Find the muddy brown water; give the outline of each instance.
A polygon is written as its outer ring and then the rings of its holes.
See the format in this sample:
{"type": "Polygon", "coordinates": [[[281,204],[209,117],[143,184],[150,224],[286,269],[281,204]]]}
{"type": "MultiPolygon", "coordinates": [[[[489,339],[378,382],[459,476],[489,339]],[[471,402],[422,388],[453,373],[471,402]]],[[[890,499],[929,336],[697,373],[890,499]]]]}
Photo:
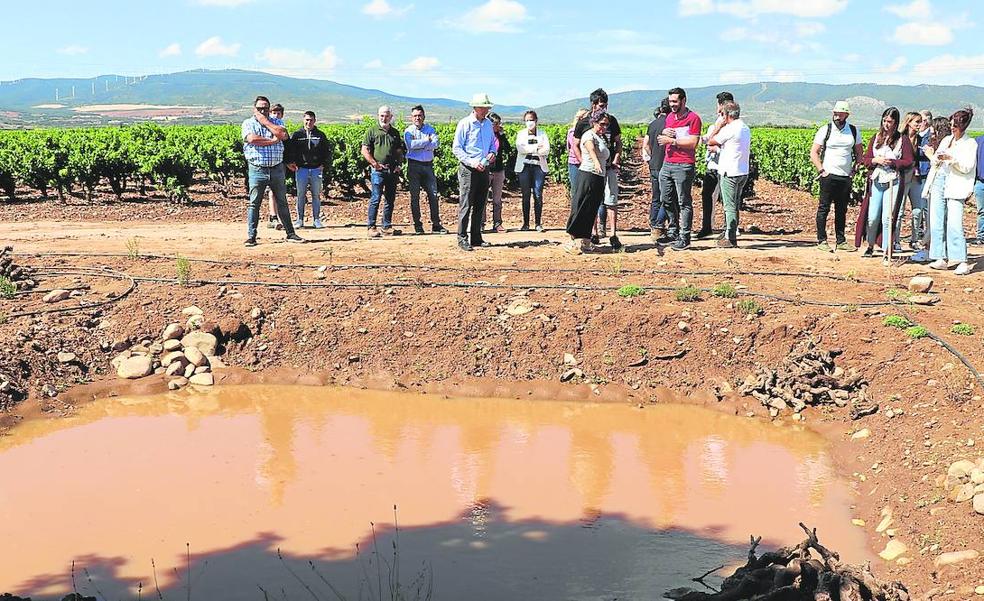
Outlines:
{"type": "Polygon", "coordinates": [[[278,386],[240,386],[154,396],[109,398],[84,406],[74,418],[26,421],[0,442],[0,537],[8,551],[0,563],[0,590],[47,599],[69,592],[74,588],[85,594],[122,599],[157,598],[153,576],[165,597],[189,596],[193,599],[263,599],[259,586],[278,597],[334,599],[327,582],[347,598],[388,598],[388,582],[398,581],[412,600],[421,582],[431,582],[435,599],[651,599],[720,564],[742,564],[750,534],[762,535],[765,548],[800,542],[799,520],[818,527],[822,541],[852,561],[870,559],[861,529],[851,526],[850,489],[835,476],[824,441],[811,431],[679,405],[646,406],[488,399],[461,399],[346,389],[278,386]]]}

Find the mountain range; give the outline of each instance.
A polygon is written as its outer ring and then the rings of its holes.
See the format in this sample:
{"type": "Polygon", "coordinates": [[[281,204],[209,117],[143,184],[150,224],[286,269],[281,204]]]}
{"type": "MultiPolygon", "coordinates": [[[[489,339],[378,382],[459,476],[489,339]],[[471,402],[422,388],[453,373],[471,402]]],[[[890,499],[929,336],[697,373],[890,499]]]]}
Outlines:
{"type": "MultiPolygon", "coordinates": [[[[323,80],[294,78],[254,71],[228,70],[198,70],[138,77],[108,75],[85,79],[46,79],[34,78],[0,82],[0,128],[95,125],[151,120],[186,123],[236,123],[247,116],[254,97],[261,93],[286,106],[288,119],[299,121],[302,110],[315,109],[320,121],[343,122],[374,114],[379,105],[389,104],[400,117],[408,115],[410,107],[420,102],[426,107],[430,121],[456,120],[468,112],[467,102],[443,98],[414,98],[323,80]]],[[[834,101],[847,99],[852,105],[852,121],[865,126],[876,126],[885,107],[896,106],[903,111],[926,108],[944,115],[964,106],[984,108],[984,88],[976,86],[886,85],[860,83],[839,85],[790,82],[764,82],[688,89],[688,105],[706,118],[715,110],[715,95],[724,89],[732,92],[742,107],[744,119],[752,125],[810,125],[828,120],[834,101]]],[[[610,109],[623,123],[647,122],[666,88],[610,93],[610,109]]],[[[578,108],[588,104],[587,97],[535,108],[542,122],[569,122],[578,108]]],[[[519,120],[526,106],[496,106],[495,110],[507,120],[519,120]]]]}

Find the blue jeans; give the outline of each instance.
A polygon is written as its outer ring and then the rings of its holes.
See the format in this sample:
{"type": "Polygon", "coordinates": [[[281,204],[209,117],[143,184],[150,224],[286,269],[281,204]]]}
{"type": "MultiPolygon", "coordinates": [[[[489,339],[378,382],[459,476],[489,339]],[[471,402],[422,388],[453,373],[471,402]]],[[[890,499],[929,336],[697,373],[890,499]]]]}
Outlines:
{"type": "MultiPolygon", "coordinates": [[[[897,181],[892,183],[886,183],[872,182],[867,214],[866,229],[866,236],[868,247],[873,246],[880,232],[882,235],[882,248],[887,250],[889,242],[890,233],[894,233],[892,229],[892,219],[898,183],[897,181]]],[[[892,239],[891,244],[897,244],[898,240],[892,239]]]]}
{"type": "MultiPolygon", "coordinates": [[[[666,228],[669,216],[661,200],[661,191],[659,183],[659,172],[650,175],[652,192],[649,216],[649,221],[650,229],[666,228]]],[[[671,188],[671,194],[675,200],[676,195],[675,188],[671,188]]],[[[669,229],[672,231],[678,230],[678,223],[669,229]]]]}
{"type": "Polygon", "coordinates": [[[606,170],[605,179],[605,185],[603,201],[598,210],[598,218],[600,227],[603,231],[606,227],[608,209],[616,210],[619,189],[618,188],[618,178],[619,170],[610,167],[606,170]]]}
{"type": "Polygon", "coordinates": [[[666,210],[671,224],[679,223],[678,238],[688,243],[690,242],[693,217],[692,187],[695,176],[695,168],[694,164],[664,162],[659,174],[659,181],[661,196],[661,204],[666,210]],[[673,191],[677,193],[673,199],[673,191]]]}
{"type": "Polygon", "coordinates": [[[934,180],[930,201],[930,260],[944,259],[950,262],[965,262],[967,257],[967,247],[964,235],[962,219],[964,210],[964,199],[944,198],[946,174],[938,173],[934,180]]]}
{"type": "Polygon", "coordinates": [[[313,220],[320,220],[322,177],[322,168],[309,168],[299,167],[296,172],[295,176],[297,187],[297,218],[302,224],[304,220],[305,207],[307,200],[308,188],[310,188],[312,211],[313,220]]]}
{"type": "Polygon", "coordinates": [[[573,195],[573,191],[575,187],[578,174],[579,170],[579,164],[568,163],[569,189],[572,197],[573,195]]]}
{"type": "Polygon", "coordinates": [[[974,192],[977,210],[976,239],[978,243],[984,243],[984,182],[978,181],[975,183],[974,192]]]}
{"type": "Polygon", "coordinates": [[[397,183],[397,174],[389,171],[379,171],[372,169],[370,178],[371,188],[371,196],[368,207],[368,220],[367,224],[369,228],[375,228],[376,224],[380,200],[383,200],[383,211],[382,228],[387,229],[392,228],[392,216],[394,208],[397,183]]]}
{"type": "Polygon", "coordinates": [[[248,239],[256,240],[260,208],[268,187],[272,190],[275,200],[280,221],[287,236],[294,235],[294,231],[286,198],[285,169],[283,162],[271,167],[263,167],[248,163],[249,202],[247,215],[248,225],[248,239]]]}
{"type": "Polygon", "coordinates": [[[519,181],[521,189],[523,216],[523,225],[528,227],[530,214],[530,197],[532,192],[533,200],[534,216],[536,225],[541,225],[542,220],[543,198],[543,190],[545,179],[545,174],[542,168],[538,165],[527,164],[519,174],[519,181]]]}
{"type": "Polygon", "coordinates": [[[411,213],[415,229],[419,230],[423,228],[420,209],[420,192],[422,187],[427,195],[432,230],[437,231],[441,229],[441,221],[439,211],[437,185],[433,164],[410,160],[407,167],[407,176],[410,198],[411,213]]]}
{"type": "Polygon", "coordinates": [[[909,201],[912,213],[912,230],[910,238],[910,243],[914,243],[923,239],[924,235],[925,225],[926,201],[921,197],[923,186],[923,178],[913,175],[907,186],[900,208],[900,218],[896,225],[895,236],[895,240],[901,240],[901,228],[902,222],[901,215],[904,211],[904,205],[906,198],[909,201]]]}

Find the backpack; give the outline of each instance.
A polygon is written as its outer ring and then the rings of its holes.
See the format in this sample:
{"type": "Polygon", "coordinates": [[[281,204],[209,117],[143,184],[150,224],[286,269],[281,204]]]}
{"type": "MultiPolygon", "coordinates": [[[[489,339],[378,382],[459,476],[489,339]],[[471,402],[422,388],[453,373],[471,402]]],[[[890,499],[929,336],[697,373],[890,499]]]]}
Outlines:
{"type": "MultiPolygon", "coordinates": [[[[827,143],[832,133],[833,122],[827,124],[827,131],[823,140],[822,147],[820,153],[820,162],[823,163],[827,146],[827,143]]],[[[853,140],[857,140],[857,130],[856,126],[852,124],[848,124],[852,135],[853,140]]],[[[856,144],[852,144],[851,148],[852,156],[852,160],[857,161],[856,150],[856,144]]]]}

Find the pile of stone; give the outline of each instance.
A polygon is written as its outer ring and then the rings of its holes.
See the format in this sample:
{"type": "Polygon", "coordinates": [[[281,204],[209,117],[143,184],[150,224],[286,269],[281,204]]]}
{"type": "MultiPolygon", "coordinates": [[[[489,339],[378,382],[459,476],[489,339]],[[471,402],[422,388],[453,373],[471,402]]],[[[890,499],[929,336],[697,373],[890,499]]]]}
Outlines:
{"type": "Polygon", "coordinates": [[[214,334],[197,329],[202,325],[202,311],[196,307],[187,307],[181,312],[189,318],[186,324],[169,323],[157,339],[145,339],[118,354],[110,361],[119,378],[137,379],[156,374],[164,374],[168,379],[168,389],[176,390],[190,384],[209,387],[214,384],[213,368],[225,366],[217,356],[218,340],[214,334]]]}
{"type": "Polygon", "coordinates": [[[952,501],[957,503],[972,502],[972,507],[977,514],[984,515],[984,455],[973,460],[962,459],[955,462],[950,465],[945,476],[941,475],[937,479],[937,485],[943,487],[948,498],[952,501]]]}
{"type": "Polygon", "coordinates": [[[32,289],[38,284],[33,278],[33,274],[30,268],[17,265],[13,260],[13,246],[0,247],[0,276],[6,278],[12,282],[17,290],[27,290],[32,289]]]}
{"type": "Polygon", "coordinates": [[[868,383],[856,369],[845,369],[835,366],[835,359],[842,351],[835,349],[825,351],[817,347],[813,341],[806,341],[795,350],[775,369],[760,366],[754,374],[749,375],[737,389],[739,393],[754,397],[767,407],[771,416],[776,418],[782,411],[790,410],[799,415],[807,406],[835,405],[841,408],[851,404],[851,417],[856,418],[876,412],[878,407],[868,397],[868,383]]]}

